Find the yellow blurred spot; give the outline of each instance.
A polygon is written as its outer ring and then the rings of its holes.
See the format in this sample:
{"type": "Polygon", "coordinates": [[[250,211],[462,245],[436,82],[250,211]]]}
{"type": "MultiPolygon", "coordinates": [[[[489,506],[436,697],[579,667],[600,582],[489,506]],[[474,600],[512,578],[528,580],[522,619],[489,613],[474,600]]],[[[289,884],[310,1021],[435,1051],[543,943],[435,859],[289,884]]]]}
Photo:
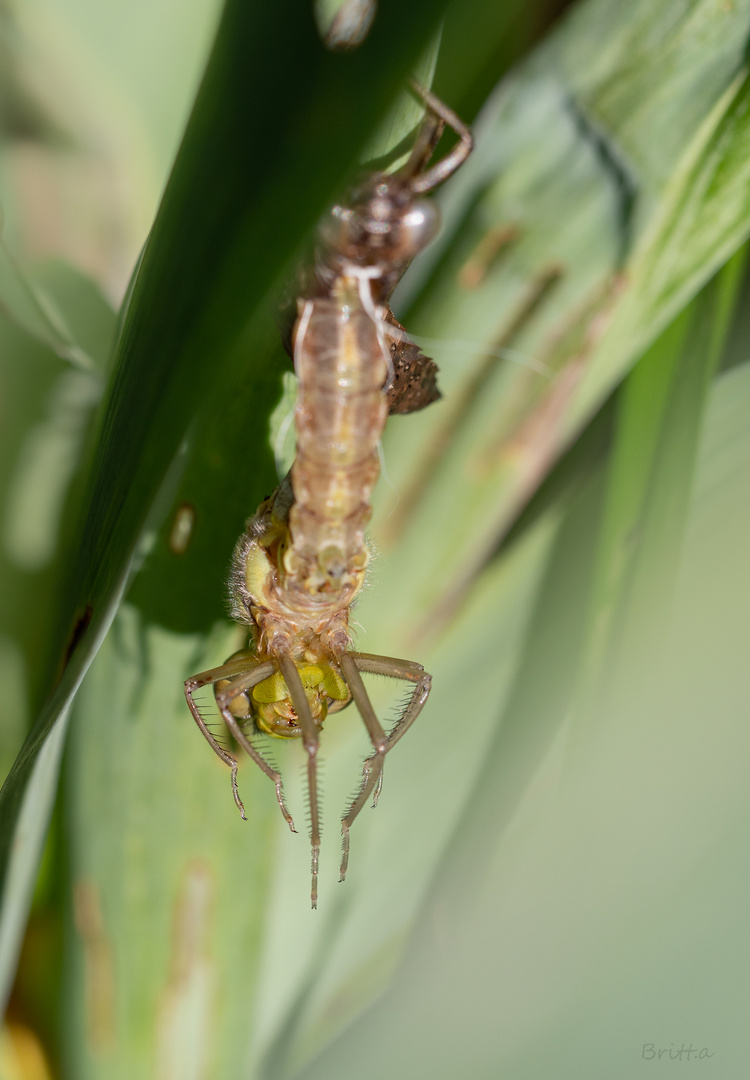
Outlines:
{"type": "Polygon", "coordinates": [[[191,504],[182,503],[176,511],[169,537],[169,547],[174,554],[182,554],[186,551],[191,539],[195,522],[195,511],[191,504]]]}
{"type": "Polygon", "coordinates": [[[4,1080],[52,1080],[52,1074],[40,1041],[31,1029],[19,1023],[8,1022],[0,1033],[0,1077],[4,1080]]]}

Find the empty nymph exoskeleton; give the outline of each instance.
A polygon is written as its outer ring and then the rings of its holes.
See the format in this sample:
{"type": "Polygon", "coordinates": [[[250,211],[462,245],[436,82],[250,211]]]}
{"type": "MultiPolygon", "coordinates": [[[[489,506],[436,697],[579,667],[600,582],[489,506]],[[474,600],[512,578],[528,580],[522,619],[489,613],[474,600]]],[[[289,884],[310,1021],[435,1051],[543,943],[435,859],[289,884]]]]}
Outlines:
{"type": "Polygon", "coordinates": [[[233,619],[250,627],[250,644],[221,665],[186,680],[185,693],[192,715],[215,753],[230,767],[234,800],[245,817],[237,785],[237,760],[213,737],[194,699],[194,690],[213,683],[219,712],[235,740],[274,783],[280,810],[293,832],[295,827],[284,798],[281,776],[251,743],[248,730],[283,738],[301,738],[306,752],[312,852],[312,907],[316,907],[320,827],[317,760],[320,732],[327,715],[353,701],[368,732],[373,751],[364,763],[360,788],[342,819],[341,881],[347,871],[350,827],[369,797],[379,795],[384,758],[417,718],[429,694],[431,678],[417,662],[353,651],[351,646],[350,609],[364,582],[370,555],[364,531],[371,514],[370,496],[379,473],[378,445],[388,414],[387,392],[393,369],[390,341],[403,335],[384,304],[412,257],[432,239],[438,227],[437,207],[424,197],[460,166],[472,149],[472,136],[463,123],[430,93],[417,89],[429,111],[407,164],[394,174],[370,173],[360,181],[345,204],[335,206],[320,227],[313,280],[307,295],[299,299],[292,341],[299,392],[295,415],[297,453],[289,474],[249,521],[235,548],[229,584],[233,619]],[[413,689],[394,726],[387,733],[376,715],[362,680],[362,673],[376,673],[409,683],[413,689]],[[460,139],[448,156],[427,167],[440,133],[447,122],[460,139]]]}

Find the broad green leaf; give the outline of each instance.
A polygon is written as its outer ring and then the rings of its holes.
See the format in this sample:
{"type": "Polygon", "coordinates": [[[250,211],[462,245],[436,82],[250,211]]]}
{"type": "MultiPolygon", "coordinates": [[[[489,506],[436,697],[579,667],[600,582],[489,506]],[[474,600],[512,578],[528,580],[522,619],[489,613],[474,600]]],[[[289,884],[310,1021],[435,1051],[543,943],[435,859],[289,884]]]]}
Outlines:
{"type": "MultiPolygon", "coordinates": [[[[324,206],[328,203],[440,17],[440,6],[406,13],[390,1],[382,4],[377,25],[363,48],[354,56],[335,56],[324,50],[309,11],[301,14],[295,5],[251,6],[232,0],[226,6],[213,52],[180,153],[122,315],[111,382],[100,420],[99,440],[91,460],[87,508],[72,542],[72,570],[66,577],[67,603],[53,620],[58,642],[49,664],[68,661],[14,765],[0,797],[0,862],[6,870],[16,825],[36,759],[56,720],[67,708],[107,630],[136,559],[142,557],[166,508],[181,468],[178,452],[199,427],[195,420],[201,410],[226,423],[226,400],[240,404],[234,387],[240,382],[255,406],[240,408],[233,445],[241,441],[243,458],[223,463],[233,469],[249,459],[254,465],[248,501],[251,508],[259,502],[272,469],[264,421],[278,396],[284,361],[272,356],[269,342],[277,337],[267,310],[269,292],[324,206]],[[305,186],[300,195],[300,161],[305,162],[305,186]],[[279,83],[281,67],[295,74],[279,83]],[[391,46],[398,26],[399,54],[391,46]]],[[[201,596],[184,592],[179,603],[154,601],[168,624],[174,617],[207,628],[220,605],[216,599],[201,608],[201,596]]],[[[244,512],[235,505],[218,531],[237,533],[244,512]]],[[[216,581],[210,569],[227,555],[209,544],[210,560],[201,580],[216,581]]],[[[225,467],[226,483],[235,491],[237,482],[225,467]]],[[[43,667],[50,685],[52,666],[43,667]]],[[[217,497],[208,485],[207,500],[217,497]]]]}
{"type": "MultiPolygon", "coordinates": [[[[471,800],[449,847],[388,992],[295,1077],[408,1075],[416,1078],[493,1075],[574,1077],[585,1071],[630,1078],[665,1049],[666,1060],[693,1060],[711,1078],[741,1072],[745,1056],[741,1010],[747,991],[748,948],[745,921],[748,793],[746,785],[749,603],[746,546],[750,500],[750,368],[746,364],[723,375],[710,393],[681,540],[674,553],[674,588],[665,613],[663,591],[634,608],[625,589],[615,616],[651,640],[652,618],[664,629],[650,656],[625,644],[613,666],[600,671],[603,710],[594,718],[576,700],[576,683],[595,644],[583,616],[598,559],[622,557],[606,524],[618,501],[632,513],[632,481],[621,460],[627,449],[642,472],[641,450],[629,436],[629,412],[650,373],[656,391],[664,376],[651,356],[622,397],[622,452],[570,505],[550,557],[511,692],[501,705],[494,738],[486,748],[471,800]],[[362,1054],[379,1032],[378,1054],[362,1054]]],[[[662,562],[662,540],[653,527],[664,515],[647,490],[640,501],[644,535],[634,560],[645,570],[662,562]]],[[[654,484],[691,475],[694,459],[660,443],[651,460],[654,484]]],[[[685,422],[702,400],[701,380],[695,380],[685,422]]],[[[691,365],[691,339],[685,338],[678,363],[691,365]]],[[[671,383],[668,399],[675,407],[685,388],[671,383]]],[[[692,339],[694,363],[702,352],[700,337],[692,339]]],[[[661,339],[668,354],[675,347],[669,332],[661,339]]],[[[484,628],[502,655],[503,641],[484,628]]]]}
{"type": "Polygon", "coordinates": [[[746,110],[748,91],[742,42],[750,21],[750,6],[741,4],[719,12],[711,2],[669,7],[598,2],[580,5],[539,53],[492,95],[476,124],[477,150],[444,196],[446,235],[409,280],[405,302],[425,287],[406,322],[416,335],[425,334],[441,365],[446,400],[407,426],[394,424],[385,442],[394,496],[381,504],[378,519],[385,545],[402,544],[403,586],[386,616],[408,628],[413,610],[426,612],[419,632],[432,633],[445,625],[477,572],[562,450],[568,446],[647,346],[747,236],[750,225],[746,110]],[[633,125],[630,103],[637,95],[644,122],[633,125]],[[418,536],[432,535],[428,551],[419,547],[418,536]],[[414,426],[424,447],[413,452],[414,426]],[[661,146],[673,147],[666,168],[661,146]],[[587,66],[581,58],[589,51],[596,58],[587,66]]]}
{"type": "MultiPolygon", "coordinates": [[[[272,850],[277,810],[262,774],[243,768],[240,785],[248,806],[248,822],[240,821],[222,770],[186,715],[181,685],[174,673],[198,666],[203,650],[196,637],[176,635],[146,621],[133,606],[124,605],[81,691],[71,749],[69,818],[76,943],[70,950],[66,1022],[69,1073],[76,1076],[130,1077],[143,1070],[144,1061],[156,1060],[166,1076],[229,1075],[242,1060],[247,1040],[247,1000],[255,991],[268,881],[273,871],[272,850]],[[107,807],[108,829],[101,829],[101,808],[107,807]],[[131,931],[140,925],[149,929],[135,939],[131,931]],[[240,979],[244,993],[235,992],[240,979]]],[[[210,643],[221,651],[231,651],[233,637],[223,628],[210,643]]]]}
{"type": "MultiPolygon", "coordinates": [[[[699,436],[711,374],[725,339],[745,253],[708,286],[640,361],[620,394],[610,466],[601,456],[591,478],[574,497],[558,498],[556,514],[546,513],[529,537],[535,587],[523,593],[523,618],[509,625],[506,617],[517,610],[504,590],[508,581],[521,583],[515,545],[478,579],[470,600],[436,649],[421,648],[419,657],[446,688],[394,762],[388,762],[388,782],[405,786],[405,802],[387,792],[378,809],[379,822],[362,842],[368,846],[364,890],[344,916],[337,912],[338,934],[312,963],[306,988],[307,1013],[296,999],[267,1064],[285,1076],[329,1039],[339,1021],[343,995],[356,1013],[367,996],[372,996],[388,975],[393,979],[393,994],[431,995],[432,974],[418,992],[419,965],[409,971],[413,950],[434,939],[433,920],[442,920],[449,935],[459,927],[485,925],[472,908],[518,814],[533,813],[539,783],[546,810],[543,771],[552,769],[552,785],[568,740],[573,754],[593,727],[594,733],[635,679],[648,683],[669,618],[674,573],[682,543],[699,436]],[[588,686],[595,670],[599,681],[595,715],[588,686]],[[417,930],[411,941],[403,939],[416,915],[417,930]],[[463,806],[442,794],[463,794],[463,806]],[[379,912],[389,911],[387,923],[381,927],[379,912]],[[406,969],[396,965],[404,947],[406,969]],[[610,647],[603,662],[601,639],[610,647]]],[[[430,1020],[404,1051],[399,1069],[427,1076],[436,1063],[420,1067],[413,1056],[429,1028],[430,1020]]],[[[347,1071],[336,1053],[346,1054],[347,1035],[332,1055],[334,1076],[347,1071]]]]}
{"type": "Polygon", "coordinates": [[[694,465],[706,401],[719,359],[727,341],[728,321],[739,299],[739,283],[748,253],[743,248],[646,352],[624,385],[610,470],[609,497],[602,524],[598,571],[594,576],[588,665],[581,692],[593,695],[589,705],[592,724],[604,706],[597,698],[595,684],[603,679],[611,695],[617,684],[617,668],[632,666],[634,653],[643,667],[650,657],[658,656],[684,535],[686,506],[692,489],[694,465]]]}

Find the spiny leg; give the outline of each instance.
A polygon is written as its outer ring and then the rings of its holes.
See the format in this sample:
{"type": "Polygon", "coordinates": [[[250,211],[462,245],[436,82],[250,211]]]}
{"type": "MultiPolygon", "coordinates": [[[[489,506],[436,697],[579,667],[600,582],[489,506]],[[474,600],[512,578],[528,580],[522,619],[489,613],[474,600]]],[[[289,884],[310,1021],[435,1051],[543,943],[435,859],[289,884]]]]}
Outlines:
{"type": "Polygon", "coordinates": [[[340,881],[344,880],[348,866],[349,836],[351,826],[375,787],[380,785],[384,757],[388,747],[386,734],[378,720],[371,703],[352,654],[344,653],[337,658],[344,678],[351,691],[353,699],[368,732],[375,753],[364,762],[362,781],[360,789],[342,819],[342,859],[340,869],[340,881]]]}
{"type": "Polygon", "coordinates": [[[318,865],[321,839],[317,774],[317,757],[319,745],[318,729],[313,718],[308,699],[295,663],[289,655],[279,657],[279,666],[287,686],[302,732],[303,745],[307,755],[308,792],[311,817],[311,905],[314,910],[317,906],[318,865]]]}
{"type": "Polygon", "coordinates": [[[246,661],[243,672],[231,679],[226,687],[216,693],[216,701],[224,721],[235,739],[243,748],[248,755],[271,780],[275,786],[277,801],[283,816],[292,832],[297,831],[284,799],[281,774],[271,766],[252,744],[243,730],[238,720],[230,710],[231,703],[235,698],[251,689],[278,669],[274,661],[265,661],[248,670],[246,661]]]}
{"type": "Polygon", "coordinates": [[[416,662],[364,653],[347,653],[338,658],[342,673],[352,693],[353,699],[368,730],[375,752],[364,763],[360,790],[342,819],[342,857],[339,880],[344,880],[348,866],[350,827],[374,790],[373,806],[377,804],[382,784],[384,756],[406,732],[420,713],[430,692],[431,676],[416,662]],[[360,671],[401,679],[414,684],[414,690],[391,733],[386,736],[375,714],[360,675],[360,671]]]}
{"type": "Polygon", "coordinates": [[[223,679],[231,679],[247,670],[247,660],[242,658],[229,661],[219,667],[207,670],[188,679],[184,684],[184,692],[189,709],[202,734],[218,757],[231,768],[231,784],[234,799],[243,819],[246,820],[244,806],[239,794],[237,780],[238,760],[221,746],[209,729],[193,697],[194,691],[208,685],[212,685],[223,679]]]}
{"type": "Polygon", "coordinates": [[[416,662],[373,654],[353,652],[351,656],[359,670],[366,673],[377,674],[402,680],[414,684],[414,690],[407,704],[387,738],[389,751],[400,740],[419,715],[430,693],[432,677],[423,667],[416,662]]]}
{"type": "MultiPolygon", "coordinates": [[[[428,109],[421,123],[409,157],[406,163],[398,170],[400,175],[411,178],[422,174],[427,166],[439,142],[445,127],[445,121],[434,112],[428,109]]],[[[416,88],[418,84],[414,84],[415,91],[421,98],[421,94],[416,88]]]]}
{"type": "Polygon", "coordinates": [[[459,117],[438,98],[411,79],[410,84],[413,91],[424,103],[431,112],[458,135],[459,141],[447,155],[430,168],[413,176],[410,185],[412,192],[426,194],[433,190],[454,173],[463,163],[472,151],[474,144],[472,133],[459,117]]]}

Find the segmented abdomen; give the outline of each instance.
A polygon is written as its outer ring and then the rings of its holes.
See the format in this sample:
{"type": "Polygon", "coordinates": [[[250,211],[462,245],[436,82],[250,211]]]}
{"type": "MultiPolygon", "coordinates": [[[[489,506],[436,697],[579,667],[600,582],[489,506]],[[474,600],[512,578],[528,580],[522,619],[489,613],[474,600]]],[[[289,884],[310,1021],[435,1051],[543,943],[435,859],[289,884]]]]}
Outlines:
{"type": "Polygon", "coordinates": [[[290,530],[293,550],[305,562],[314,560],[335,588],[339,561],[349,568],[363,567],[366,557],[364,530],[371,514],[370,495],[379,473],[378,443],[387,417],[387,402],[383,388],[388,372],[379,323],[365,310],[355,284],[342,289],[335,299],[306,300],[296,328],[295,365],[300,385],[296,416],[297,449],[291,477],[295,501],[290,513],[290,530]]]}

